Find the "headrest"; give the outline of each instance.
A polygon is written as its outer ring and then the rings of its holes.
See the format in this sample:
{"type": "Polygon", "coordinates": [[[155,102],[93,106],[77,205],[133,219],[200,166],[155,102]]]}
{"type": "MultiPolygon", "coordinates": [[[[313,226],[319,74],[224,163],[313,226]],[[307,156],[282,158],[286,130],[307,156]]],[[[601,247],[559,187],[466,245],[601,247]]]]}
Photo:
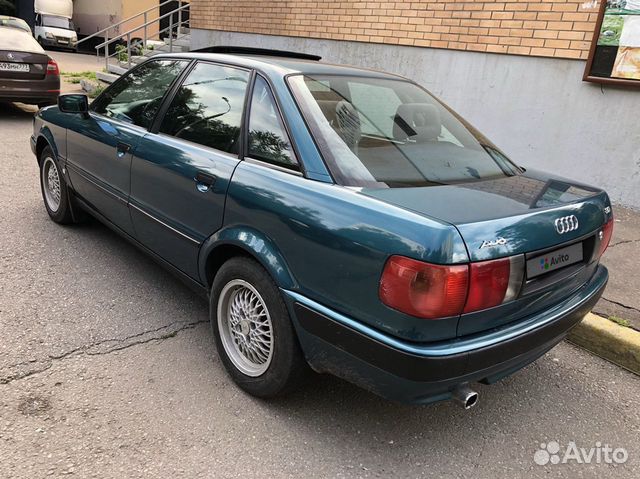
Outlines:
{"type": "Polygon", "coordinates": [[[352,149],[356,147],[362,136],[360,118],[356,110],[350,102],[343,100],[336,105],[336,118],[339,129],[338,132],[347,145],[352,149]]]}
{"type": "Polygon", "coordinates": [[[336,119],[336,109],[339,101],[327,100],[316,100],[323,114],[329,123],[333,125],[336,119]]]}
{"type": "Polygon", "coordinates": [[[441,133],[442,129],[442,125],[439,110],[435,105],[427,103],[409,103],[400,105],[397,110],[394,120],[393,134],[395,139],[400,141],[404,141],[409,137],[419,143],[428,141],[437,140],[441,133]]]}

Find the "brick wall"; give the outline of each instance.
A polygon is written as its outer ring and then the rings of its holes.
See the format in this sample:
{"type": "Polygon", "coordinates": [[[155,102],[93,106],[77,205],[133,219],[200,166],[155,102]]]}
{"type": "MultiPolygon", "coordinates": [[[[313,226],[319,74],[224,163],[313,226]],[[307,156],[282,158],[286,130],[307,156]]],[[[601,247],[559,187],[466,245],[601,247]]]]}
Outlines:
{"type": "Polygon", "coordinates": [[[496,1],[490,0],[455,1],[451,0],[362,1],[250,0],[192,0],[191,23],[193,28],[381,43],[485,52],[583,59],[587,57],[597,15],[599,1],[587,0],[496,1]]]}

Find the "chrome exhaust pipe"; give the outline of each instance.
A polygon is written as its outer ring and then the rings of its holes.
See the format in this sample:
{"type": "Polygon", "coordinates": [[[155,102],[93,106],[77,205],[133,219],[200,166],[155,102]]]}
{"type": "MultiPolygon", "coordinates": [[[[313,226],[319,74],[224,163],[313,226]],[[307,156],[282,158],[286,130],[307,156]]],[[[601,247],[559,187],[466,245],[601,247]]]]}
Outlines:
{"type": "Polygon", "coordinates": [[[467,384],[461,384],[452,391],[452,399],[466,410],[470,409],[477,404],[479,396],[477,392],[469,388],[467,384]]]}

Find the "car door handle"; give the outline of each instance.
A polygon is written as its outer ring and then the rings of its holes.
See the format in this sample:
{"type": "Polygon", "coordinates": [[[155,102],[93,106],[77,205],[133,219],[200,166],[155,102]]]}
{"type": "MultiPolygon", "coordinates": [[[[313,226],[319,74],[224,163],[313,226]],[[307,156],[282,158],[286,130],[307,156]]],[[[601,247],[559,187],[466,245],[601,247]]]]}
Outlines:
{"type": "Polygon", "coordinates": [[[210,190],[213,185],[214,185],[217,178],[213,175],[205,173],[199,172],[195,176],[194,180],[196,183],[196,187],[200,192],[205,193],[210,190]]]}
{"type": "Polygon", "coordinates": [[[124,157],[131,149],[131,145],[122,142],[118,142],[116,147],[117,157],[120,158],[124,157]]]}

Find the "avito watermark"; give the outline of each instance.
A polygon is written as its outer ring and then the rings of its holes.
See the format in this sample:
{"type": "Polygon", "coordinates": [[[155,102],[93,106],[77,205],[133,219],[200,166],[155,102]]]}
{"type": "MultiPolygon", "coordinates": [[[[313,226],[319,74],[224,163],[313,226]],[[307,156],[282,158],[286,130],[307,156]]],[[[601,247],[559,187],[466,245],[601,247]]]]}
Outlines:
{"type": "Polygon", "coordinates": [[[594,446],[588,448],[580,447],[573,441],[569,442],[563,450],[560,444],[554,440],[547,443],[541,443],[539,448],[534,455],[534,462],[539,465],[576,463],[577,464],[623,464],[627,462],[629,456],[627,450],[621,447],[615,448],[607,444],[596,442],[594,446]]]}

